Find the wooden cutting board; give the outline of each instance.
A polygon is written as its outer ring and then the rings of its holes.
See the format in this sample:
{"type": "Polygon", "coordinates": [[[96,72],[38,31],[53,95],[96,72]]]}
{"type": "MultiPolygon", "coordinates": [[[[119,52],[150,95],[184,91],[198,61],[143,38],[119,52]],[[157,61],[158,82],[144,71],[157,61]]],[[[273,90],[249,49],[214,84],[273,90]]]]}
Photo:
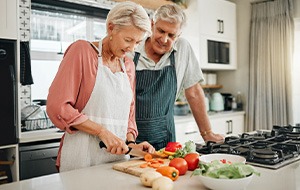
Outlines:
{"type": "MultiPolygon", "coordinates": [[[[150,171],[155,171],[156,169],[150,167],[142,168],[141,169],[140,165],[147,162],[141,159],[134,159],[132,160],[131,160],[124,162],[117,163],[113,165],[113,169],[139,177],[143,172],[150,171]]],[[[164,164],[162,165],[168,165],[169,163],[169,159],[164,159],[164,164]]]]}

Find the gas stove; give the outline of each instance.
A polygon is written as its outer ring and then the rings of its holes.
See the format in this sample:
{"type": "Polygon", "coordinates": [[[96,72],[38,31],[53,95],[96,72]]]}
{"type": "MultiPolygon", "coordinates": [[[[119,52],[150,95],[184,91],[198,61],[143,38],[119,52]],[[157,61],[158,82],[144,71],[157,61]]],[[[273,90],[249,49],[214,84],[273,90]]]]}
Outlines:
{"type": "Polygon", "coordinates": [[[300,160],[300,126],[273,126],[273,129],[268,131],[264,130],[260,130],[248,133],[244,133],[238,136],[232,136],[226,137],[224,142],[220,143],[208,142],[204,145],[197,144],[197,152],[201,154],[220,153],[233,154],[242,156],[246,158],[246,163],[256,166],[273,169],[277,169],[294,162],[300,160]]]}

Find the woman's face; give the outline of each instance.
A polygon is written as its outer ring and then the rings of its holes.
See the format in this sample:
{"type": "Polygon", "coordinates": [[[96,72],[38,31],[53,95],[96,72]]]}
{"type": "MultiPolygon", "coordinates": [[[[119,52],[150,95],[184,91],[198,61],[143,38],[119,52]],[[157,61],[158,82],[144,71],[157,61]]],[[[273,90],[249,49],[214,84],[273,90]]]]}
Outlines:
{"type": "Polygon", "coordinates": [[[123,26],[109,25],[109,29],[111,33],[109,33],[109,36],[113,37],[109,40],[110,51],[111,50],[113,54],[117,57],[122,58],[126,55],[127,52],[134,51],[134,48],[143,40],[145,33],[145,32],[141,30],[134,26],[123,26]]]}
{"type": "Polygon", "coordinates": [[[160,20],[159,20],[155,23],[152,22],[152,35],[150,39],[151,44],[153,49],[155,52],[156,53],[162,55],[170,51],[174,43],[177,39],[180,34],[181,30],[181,27],[179,23],[171,23],[166,21],[160,20]]]}

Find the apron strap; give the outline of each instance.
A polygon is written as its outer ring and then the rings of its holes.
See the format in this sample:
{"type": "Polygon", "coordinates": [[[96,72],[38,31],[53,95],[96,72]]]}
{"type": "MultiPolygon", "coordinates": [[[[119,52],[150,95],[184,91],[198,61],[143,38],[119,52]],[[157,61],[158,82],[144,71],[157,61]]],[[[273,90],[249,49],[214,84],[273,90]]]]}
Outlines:
{"type": "Polygon", "coordinates": [[[135,55],[133,61],[135,64],[136,67],[140,56],[140,53],[139,52],[135,52],[135,55]]]}
{"type": "Polygon", "coordinates": [[[175,67],[175,58],[174,51],[172,51],[170,55],[170,59],[171,65],[175,67]]]}

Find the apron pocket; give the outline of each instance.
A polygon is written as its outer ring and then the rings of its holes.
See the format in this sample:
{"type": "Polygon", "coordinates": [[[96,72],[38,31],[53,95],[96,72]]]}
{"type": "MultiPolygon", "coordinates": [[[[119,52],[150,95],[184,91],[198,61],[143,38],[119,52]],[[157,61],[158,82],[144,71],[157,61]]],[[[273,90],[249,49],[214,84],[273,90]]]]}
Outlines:
{"type": "Polygon", "coordinates": [[[167,117],[165,116],[161,117],[148,119],[138,119],[137,117],[136,121],[138,128],[138,134],[137,140],[138,142],[147,141],[151,144],[154,144],[168,142],[168,133],[167,124],[168,126],[167,117]]]}

